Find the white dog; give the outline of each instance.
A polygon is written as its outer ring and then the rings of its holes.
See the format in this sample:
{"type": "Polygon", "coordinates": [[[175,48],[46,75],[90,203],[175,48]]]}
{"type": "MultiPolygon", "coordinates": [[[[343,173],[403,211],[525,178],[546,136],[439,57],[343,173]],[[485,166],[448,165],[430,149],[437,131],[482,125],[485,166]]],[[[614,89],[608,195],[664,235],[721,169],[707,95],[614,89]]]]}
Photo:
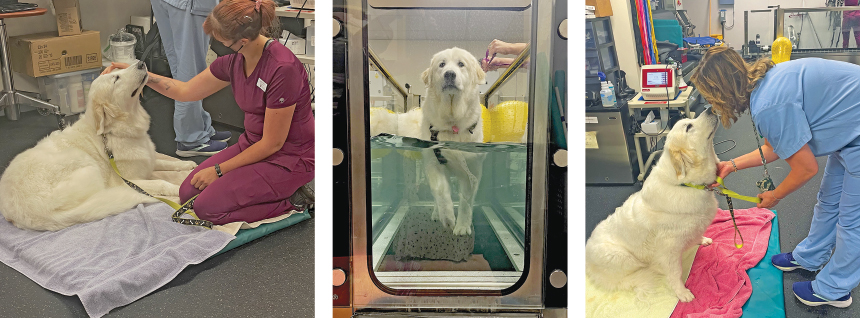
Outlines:
{"type": "MultiPolygon", "coordinates": [[[[476,58],[467,51],[455,47],[439,52],[432,57],[430,67],[422,73],[422,79],[427,88],[426,97],[422,111],[420,130],[421,139],[444,141],[471,142],[479,143],[483,141],[481,107],[478,86],[485,81],[485,74],[476,58]]],[[[436,203],[432,218],[441,221],[444,226],[452,228],[455,235],[469,235],[472,231],[472,209],[476,193],[481,179],[483,162],[486,155],[461,151],[427,149],[422,152],[428,182],[436,203]],[[459,211],[455,218],[448,176],[455,176],[459,181],[459,211]]]]}
{"type": "Polygon", "coordinates": [[[189,161],[173,161],[157,160],[154,145],[147,133],[151,119],[137,99],[149,78],[144,63],[140,62],[126,69],[115,71],[97,78],[92,84],[85,113],[80,120],[66,130],[54,132],[13,159],[0,178],[0,211],[6,219],[20,228],[35,230],[59,230],[75,224],[95,221],[127,210],[141,203],[160,202],[155,199],[139,193],[124,183],[110,166],[102,135],[106,136],[107,145],[113,152],[118,168],[123,176],[151,194],[159,196],[178,196],[179,186],[152,177],[154,170],[173,171],[192,170],[197,165],[189,161]]]}
{"type": "Polygon", "coordinates": [[[709,109],[696,119],[685,119],[677,122],[667,136],[664,153],[643,185],[642,190],[632,195],[606,219],[597,225],[586,244],[586,273],[595,285],[610,290],[628,288],[636,289],[640,296],[654,289],[660,275],[664,275],[669,285],[681,302],[689,302],[695,297],[685,286],[682,277],[681,256],[684,251],[697,244],[710,245],[713,240],[702,235],[715,216],[719,206],[712,192],[684,186],[684,183],[707,185],[715,182],[718,159],[713,149],[713,138],[719,120],[709,109]]]}

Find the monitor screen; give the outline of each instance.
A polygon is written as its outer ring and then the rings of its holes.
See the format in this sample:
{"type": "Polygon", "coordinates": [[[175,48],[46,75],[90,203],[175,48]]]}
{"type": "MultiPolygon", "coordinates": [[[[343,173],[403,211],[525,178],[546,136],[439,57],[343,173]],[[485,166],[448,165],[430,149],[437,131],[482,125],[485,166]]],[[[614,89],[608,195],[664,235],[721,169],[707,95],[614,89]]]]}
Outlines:
{"type": "Polygon", "coordinates": [[[649,72],[645,74],[647,74],[646,83],[647,85],[652,86],[663,87],[668,85],[668,72],[649,72]]]}

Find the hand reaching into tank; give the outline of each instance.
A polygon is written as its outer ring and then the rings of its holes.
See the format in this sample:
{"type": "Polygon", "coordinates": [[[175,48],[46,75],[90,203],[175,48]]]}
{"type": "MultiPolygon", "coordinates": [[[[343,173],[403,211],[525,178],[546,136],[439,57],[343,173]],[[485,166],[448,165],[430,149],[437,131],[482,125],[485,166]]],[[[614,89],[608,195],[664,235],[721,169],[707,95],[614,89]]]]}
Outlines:
{"type": "Polygon", "coordinates": [[[524,50],[527,45],[524,43],[509,43],[496,39],[494,39],[488,46],[488,56],[494,56],[498,54],[507,55],[518,55],[524,50]]]}
{"type": "Polygon", "coordinates": [[[514,60],[513,58],[497,58],[496,56],[500,54],[503,55],[518,55],[527,47],[527,43],[509,43],[496,39],[495,38],[488,46],[485,58],[481,60],[482,69],[486,72],[500,68],[510,66],[514,60]]]}
{"type": "Polygon", "coordinates": [[[495,70],[503,67],[507,67],[513,63],[514,59],[512,58],[495,58],[491,60],[485,59],[481,61],[481,65],[482,69],[486,72],[495,70]]]}

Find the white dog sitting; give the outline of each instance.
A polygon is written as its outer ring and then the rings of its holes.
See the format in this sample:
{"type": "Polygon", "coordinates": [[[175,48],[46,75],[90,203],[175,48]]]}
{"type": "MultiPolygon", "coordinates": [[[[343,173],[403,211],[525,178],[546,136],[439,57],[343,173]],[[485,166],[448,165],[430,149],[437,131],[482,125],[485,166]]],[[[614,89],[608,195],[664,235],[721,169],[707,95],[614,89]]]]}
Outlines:
{"type": "Polygon", "coordinates": [[[135,65],[103,75],[94,80],[89,93],[86,111],[80,120],[66,130],[54,132],[14,158],[0,178],[0,211],[6,219],[20,228],[35,230],[59,230],[75,224],[95,221],[127,210],[141,203],[160,202],[155,199],[139,193],[124,183],[111,167],[105,149],[105,141],[114,154],[117,166],[123,176],[152,195],[178,197],[179,186],[153,178],[153,170],[176,171],[190,170],[197,166],[194,162],[157,160],[154,144],[147,133],[151,119],[137,99],[149,78],[144,63],[140,62],[135,65]]]}
{"type": "Polygon", "coordinates": [[[718,118],[708,110],[696,119],[685,119],[677,122],[667,136],[664,153],[643,185],[642,190],[632,195],[606,219],[597,225],[586,244],[586,274],[596,286],[609,290],[632,288],[641,296],[655,289],[659,276],[664,275],[670,287],[681,302],[690,302],[695,296],[685,287],[682,277],[681,256],[684,251],[697,244],[708,245],[712,243],[711,239],[702,236],[717,212],[718,204],[712,192],[684,186],[684,183],[707,185],[715,182],[718,159],[713,149],[713,137],[718,125],[718,118]]]}

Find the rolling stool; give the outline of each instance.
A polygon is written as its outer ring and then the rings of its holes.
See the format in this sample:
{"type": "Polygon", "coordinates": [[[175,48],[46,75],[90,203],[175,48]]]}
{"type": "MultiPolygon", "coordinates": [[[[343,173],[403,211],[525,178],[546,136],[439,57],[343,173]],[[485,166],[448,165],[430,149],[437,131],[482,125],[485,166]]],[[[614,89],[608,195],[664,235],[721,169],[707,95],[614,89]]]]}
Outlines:
{"type": "Polygon", "coordinates": [[[5,116],[10,120],[18,120],[20,113],[18,102],[19,97],[32,101],[42,114],[53,114],[57,116],[59,129],[65,128],[65,124],[64,115],[61,114],[58,106],[49,103],[33,97],[27,96],[14,88],[13,77],[10,60],[8,46],[7,30],[6,26],[5,19],[10,18],[16,18],[42,15],[46,13],[47,9],[43,8],[37,8],[33,10],[0,14],[0,77],[2,77],[3,87],[2,96],[0,96],[0,107],[3,107],[5,116]]]}

